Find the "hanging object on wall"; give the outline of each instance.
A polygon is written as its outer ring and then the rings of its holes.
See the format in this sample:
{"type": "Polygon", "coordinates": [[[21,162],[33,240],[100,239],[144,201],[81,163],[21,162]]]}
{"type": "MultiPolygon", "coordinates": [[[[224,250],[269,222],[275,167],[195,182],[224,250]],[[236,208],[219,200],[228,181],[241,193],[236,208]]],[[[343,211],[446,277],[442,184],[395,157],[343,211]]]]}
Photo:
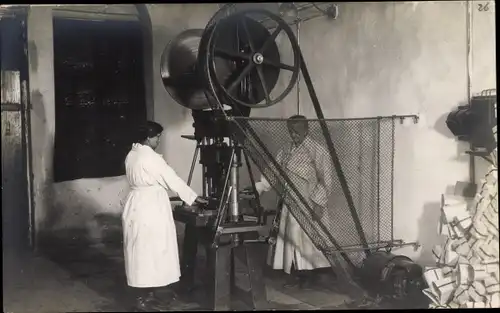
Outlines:
{"type": "Polygon", "coordinates": [[[279,6],[279,12],[282,17],[286,20],[294,20],[298,18],[298,10],[296,5],[292,2],[290,3],[281,3],[279,6]]]}
{"type": "Polygon", "coordinates": [[[470,104],[460,106],[455,110],[449,113],[446,122],[448,128],[459,140],[466,141],[472,144],[472,149],[484,150],[488,153],[492,151],[496,145],[494,141],[491,129],[497,123],[496,112],[496,91],[492,90],[487,90],[478,96],[472,97],[470,104]]]}
{"type": "MultiPolygon", "coordinates": [[[[308,2],[294,2],[292,3],[282,3],[266,4],[266,8],[275,14],[279,15],[287,24],[291,26],[300,22],[304,22],[321,17],[325,17],[328,19],[337,19],[339,15],[339,5],[327,2],[320,2],[316,3],[308,2]]],[[[274,24],[270,19],[265,18],[259,21],[269,29],[273,29],[274,24]]],[[[253,6],[250,4],[233,4],[234,9],[237,10],[242,7],[253,6]]],[[[263,4],[260,3],[253,8],[261,8],[263,4]]]]}
{"type": "Polygon", "coordinates": [[[332,19],[336,19],[338,17],[339,11],[338,5],[334,4],[328,4],[330,5],[323,4],[326,5],[326,8],[322,8],[315,3],[312,3],[312,4],[317,10],[321,12],[326,16],[332,19]]]}

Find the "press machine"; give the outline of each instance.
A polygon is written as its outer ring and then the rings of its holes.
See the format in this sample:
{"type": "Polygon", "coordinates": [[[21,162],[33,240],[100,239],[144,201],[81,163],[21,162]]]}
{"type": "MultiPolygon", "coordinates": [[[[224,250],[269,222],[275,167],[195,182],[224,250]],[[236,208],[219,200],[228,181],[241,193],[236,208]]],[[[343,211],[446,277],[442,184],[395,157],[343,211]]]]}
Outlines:
{"type": "MultiPolygon", "coordinates": [[[[161,73],[164,86],[176,102],[192,111],[195,136],[183,136],[197,142],[188,180],[191,184],[197,157],[202,166],[203,196],[209,199],[209,204],[203,207],[180,204],[174,208],[174,218],[186,224],[182,263],[182,283],[186,286],[193,286],[196,254],[199,243],[206,247],[208,272],[207,285],[207,307],[216,310],[231,309],[231,296],[236,295],[254,309],[263,309],[267,307],[266,291],[262,277],[268,243],[272,242],[272,236],[261,236],[266,220],[266,211],[261,207],[258,193],[254,189],[253,215],[242,214],[239,177],[244,158],[252,187],[255,183],[247,153],[234,135],[238,128],[237,117],[249,117],[251,110],[272,106],[285,98],[296,84],[299,73],[302,74],[322,129],[333,166],[339,178],[361,241],[366,245],[366,241],[333,143],[325,123],[321,121],[324,117],[296,38],[292,30],[282,18],[266,10],[248,10],[236,12],[229,3],[215,14],[204,29],[191,29],[182,33],[169,43],[162,56],[161,73]],[[250,284],[249,290],[243,290],[235,286],[235,258],[240,259],[247,268],[246,275],[250,284]],[[291,64],[287,64],[283,59],[276,41],[279,34],[291,45],[291,64]],[[274,93],[280,75],[289,74],[283,90],[274,93]]],[[[336,265],[339,283],[354,294],[361,294],[360,289],[343,267],[336,265]]],[[[346,254],[341,252],[342,257],[348,261],[346,254]]],[[[281,173],[286,181],[286,175],[281,173]]]]}

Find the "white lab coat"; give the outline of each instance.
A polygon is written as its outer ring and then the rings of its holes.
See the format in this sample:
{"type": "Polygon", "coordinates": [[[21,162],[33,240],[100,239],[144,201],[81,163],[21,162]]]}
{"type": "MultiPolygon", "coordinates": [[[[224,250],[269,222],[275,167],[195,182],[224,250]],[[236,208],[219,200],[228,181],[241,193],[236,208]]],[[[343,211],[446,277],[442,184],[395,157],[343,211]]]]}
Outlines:
{"type": "Polygon", "coordinates": [[[162,287],[179,281],[180,270],[176,230],[171,206],[167,189],[178,193],[179,197],[188,204],[193,204],[197,195],[175,172],[165,161],[161,155],[156,153],[151,147],[135,143],[125,159],[126,175],[132,189],[127,198],[122,217],[124,240],[124,252],[127,281],[129,286],[143,288],[162,287]]]}
{"type": "MultiPolygon", "coordinates": [[[[282,167],[288,177],[312,208],[315,203],[322,207],[326,219],[330,192],[332,184],[331,164],[328,152],[317,142],[307,136],[299,146],[289,144],[280,149],[277,155],[276,160],[282,167]]],[[[290,273],[292,262],[297,270],[309,270],[331,266],[329,262],[325,257],[314,245],[311,240],[284,204],[282,209],[276,246],[269,250],[268,263],[275,269],[283,269],[286,273],[290,273]]],[[[271,187],[268,181],[262,176],[261,181],[255,184],[258,192],[269,191],[271,187]]]]}

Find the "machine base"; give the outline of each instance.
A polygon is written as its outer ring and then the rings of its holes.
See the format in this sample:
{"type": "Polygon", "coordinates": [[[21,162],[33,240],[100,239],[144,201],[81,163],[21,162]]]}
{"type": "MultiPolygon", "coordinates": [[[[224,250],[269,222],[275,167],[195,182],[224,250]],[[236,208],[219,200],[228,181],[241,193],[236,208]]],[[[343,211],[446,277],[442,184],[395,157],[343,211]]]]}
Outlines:
{"type": "MultiPolygon", "coordinates": [[[[181,266],[182,275],[181,282],[184,291],[188,292],[194,288],[195,278],[196,257],[199,243],[205,248],[207,259],[207,266],[208,274],[204,286],[206,293],[204,307],[213,310],[231,310],[233,301],[238,300],[243,303],[251,310],[258,310],[265,309],[268,305],[266,290],[263,278],[262,271],[265,265],[265,249],[267,245],[256,243],[251,243],[234,246],[231,242],[231,235],[221,235],[219,247],[211,247],[211,240],[214,234],[210,235],[210,229],[206,227],[197,227],[191,224],[186,224],[183,248],[183,258],[181,266]],[[244,275],[250,287],[245,290],[236,284],[236,273],[235,268],[237,260],[245,268],[244,275]]],[[[249,240],[258,238],[258,232],[238,234],[245,239],[249,240]]]]}

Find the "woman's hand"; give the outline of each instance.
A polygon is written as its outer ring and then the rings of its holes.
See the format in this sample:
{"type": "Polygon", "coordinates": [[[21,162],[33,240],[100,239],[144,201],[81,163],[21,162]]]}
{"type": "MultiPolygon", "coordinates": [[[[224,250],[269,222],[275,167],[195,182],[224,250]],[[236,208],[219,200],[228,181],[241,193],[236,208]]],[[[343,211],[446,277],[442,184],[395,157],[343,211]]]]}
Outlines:
{"type": "Polygon", "coordinates": [[[315,203],[313,203],[313,209],[315,214],[312,215],[312,219],[316,222],[320,222],[323,218],[324,214],[324,208],[321,206],[315,203]]]}
{"type": "Polygon", "coordinates": [[[195,200],[195,203],[205,205],[206,205],[210,202],[206,199],[198,196],[195,200]]]}
{"type": "MultiPolygon", "coordinates": [[[[240,191],[240,197],[244,198],[245,199],[254,199],[256,195],[255,195],[254,191],[254,187],[250,186],[249,186],[240,191]]],[[[258,192],[259,196],[262,194],[262,191],[261,191],[257,189],[256,191],[258,192]]]]}
{"type": "Polygon", "coordinates": [[[253,193],[254,190],[252,186],[250,186],[243,188],[241,191],[241,193],[245,193],[248,194],[253,193]]]}

